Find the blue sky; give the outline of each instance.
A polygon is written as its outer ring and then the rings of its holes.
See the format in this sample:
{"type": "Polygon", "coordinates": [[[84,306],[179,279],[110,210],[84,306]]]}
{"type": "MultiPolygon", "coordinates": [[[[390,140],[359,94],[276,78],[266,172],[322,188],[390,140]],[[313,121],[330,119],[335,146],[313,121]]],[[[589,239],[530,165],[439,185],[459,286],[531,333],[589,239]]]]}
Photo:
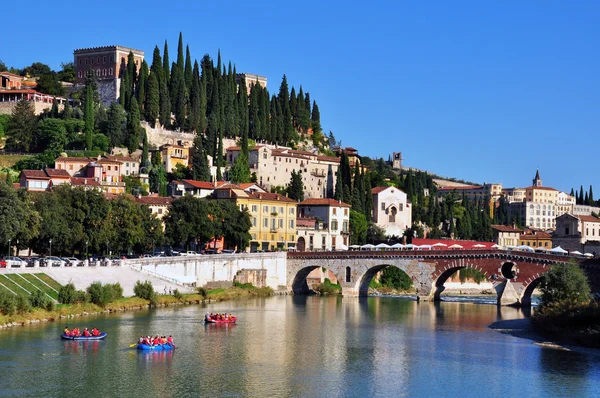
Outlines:
{"type": "Polygon", "coordinates": [[[429,1],[425,2],[381,1],[358,3],[336,1],[266,2],[144,2],[144,6],[107,0],[103,2],[63,2],[59,5],[37,1],[25,11],[15,1],[4,5],[3,15],[22,15],[29,13],[27,18],[3,18],[3,39],[0,43],[0,59],[10,66],[23,67],[39,60],[58,70],[60,63],[71,60],[74,48],[118,44],[144,50],[150,59],[154,46],[168,40],[171,60],[175,59],[178,35],[181,30],[194,58],[200,59],[206,52],[215,58],[220,48],[224,61],[233,60],[238,70],[267,76],[271,93],[277,91],[284,72],[290,85],[301,86],[319,103],[324,130],[332,130],[345,146],[356,147],[361,155],[386,158],[394,151],[402,151],[406,165],[476,182],[500,182],[507,186],[528,186],[538,167],[545,185],[563,190],[592,184],[600,193],[600,175],[596,166],[600,133],[600,1],[429,1]]]}

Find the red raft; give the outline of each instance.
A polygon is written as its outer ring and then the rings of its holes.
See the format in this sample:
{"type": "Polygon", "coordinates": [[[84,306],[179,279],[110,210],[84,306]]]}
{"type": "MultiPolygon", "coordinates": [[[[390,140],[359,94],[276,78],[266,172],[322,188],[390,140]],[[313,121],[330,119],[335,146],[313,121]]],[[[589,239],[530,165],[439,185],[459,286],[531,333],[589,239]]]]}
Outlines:
{"type": "Polygon", "coordinates": [[[226,320],[209,318],[205,318],[205,322],[207,323],[222,324],[234,324],[237,320],[237,318],[235,317],[231,317],[231,318],[226,320]]]}

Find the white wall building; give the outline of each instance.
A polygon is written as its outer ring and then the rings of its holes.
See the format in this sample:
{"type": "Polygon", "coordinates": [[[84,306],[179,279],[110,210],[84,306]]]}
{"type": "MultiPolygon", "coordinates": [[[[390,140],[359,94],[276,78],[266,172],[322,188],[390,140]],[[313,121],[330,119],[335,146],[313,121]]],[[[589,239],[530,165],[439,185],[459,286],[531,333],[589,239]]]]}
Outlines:
{"type": "Polygon", "coordinates": [[[374,187],[372,191],[373,198],[372,221],[377,225],[385,230],[386,235],[391,236],[402,236],[405,230],[411,227],[412,223],[412,208],[410,202],[408,201],[406,193],[395,187],[374,187]]]}
{"type": "Polygon", "coordinates": [[[297,229],[297,251],[303,251],[322,250],[326,251],[333,250],[347,250],[349,235],[349,221],[350,205],[333,199],[323,198],[307,199],[298,204],[298,217],[296,221],[297,229]]]}
{"type": "Polygon", "coordinates": [[[575,216],[570,214],[564,214],[556,218],[556,228],[552,240],[553,246],[561,246],[564,250],[574,251],[576,250],[582,252],[585,250],[584,245],[597,244],[596,242],[600,242],[600,219],[596,217],[584,215],[575,216]]]}

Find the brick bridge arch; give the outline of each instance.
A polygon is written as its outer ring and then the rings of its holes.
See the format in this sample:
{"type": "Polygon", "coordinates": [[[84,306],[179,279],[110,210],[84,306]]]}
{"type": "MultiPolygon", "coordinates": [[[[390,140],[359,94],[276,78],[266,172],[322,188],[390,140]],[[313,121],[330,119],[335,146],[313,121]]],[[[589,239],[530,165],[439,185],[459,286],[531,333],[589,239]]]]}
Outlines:
{"type": "MultiPolygon", "coordinates": [[[[287,268],[288,291],[298,294],[307,293],[306,277],[311,270],[320,267],[330,270],[336,275],[342,289],[342,295],[349,297],[368,295],[368,285],[377,272],[389,266],[394,266],[405,272],[411,279],[415,288],[417,297],[424,300],[439,300],[447,279],[459,269],[472,268],[482,272],[495,288],[499,305],[530,305],[531,295],[543,275],[552,264],[569,261],[568,257],[534,253],[527,253],[496,250],[468,251],[435,251],[406,251],[394,252],[388,251],[318,252],[288,253],[287,268]]],[[[600,269],[594,265],[587,268],[588,274],[591,269],[593,275],[600,276],[600,269]]]]}

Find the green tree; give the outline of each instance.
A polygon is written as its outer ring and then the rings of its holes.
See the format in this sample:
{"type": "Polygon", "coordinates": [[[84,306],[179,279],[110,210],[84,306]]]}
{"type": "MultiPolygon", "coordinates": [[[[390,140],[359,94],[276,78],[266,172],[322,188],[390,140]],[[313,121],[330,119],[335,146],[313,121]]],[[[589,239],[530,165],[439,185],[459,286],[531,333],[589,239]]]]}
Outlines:
{"type": "Polygon", "coordinates": [[[193,167],[192,171],[194,180],[205,181],[210,181],[211,176],[207,158],[206,153],[204,149],[203,142],[203,136],[198,132],[194,140],[192,151],[193,167]]]}
{"type": "Polygon", "coordinates": [[[588,303],[590,300],[590,287],[585,273],[575,261],[572,260],[567,263],[560,263],[553,265],[550,269],[544,276],[540,285],[542,293],[540,305],[541,308],[557,303],[564,303],[568,302],[575,303],[588,303]]]}
{"type": "Polygon", "coordinates": [[[85,99],[83,108],[85,125],[84,127],[85,141],[85,146],[87,150],[91,150],[93,145],[93,140],[95,124],[94,118],[95,114],[95,92],[97,95],[97,85],[93,74],[91,71],[86,79],[85,86],[83,90],[85,99]]]}
{"type": "Polygon", "coordinates": [[[150,191],[154,193],[159,193],[160,196],[166,196],[167,175],[162,162],[161,156],[159,151],[153,152],[151,162],[152,166],[149,175],[150,191]]]}
{"type": "Polygon", "coordinates": [[[311,127],[313,131],[313,134],[320,134],[322,133],[322,129],[320,119],[320,112],[317,104],[316,101],[313,101],[312,113],[311,118],[311,127]]]}
{"type": "Polygon", "coordinates": [[[404,291],[409,290],[412,286],[412,281],[410,277],[404,272],[398,268],[393,266],[389,266],[384,269],[381,274],[380,281],[381,285],[395,289],[404,291]]]}
{"type": "Polygon", "coordinates": [[[119,147],[123,144],[124,132],[127,120],[127,115],[124,109],[119,103],[116,102],[111,104],[108,110],[107,122],[105,131],[105,135],[108,137],[111,147],[119,147]]]}
{"type": "Polygon", "coordinates": [[[58,72],[58,77],[60,81],[73,83],[75,80],[76,76],[75,65],[73,61],[69,61],[71,62],[67,62],[61,63],[61,71],[58,72]]]}
{"type": "Polygon", "coordinates": [[[287,188],[287,193],[289,198],[297,201],[298,202],[302,202],[304,199],[304,185],[302,179],[302,172],[300,171],[296,172],[295,170],[292,170],[290,181],[287,188]]]}
{"type": "Polygon", "coordinates": [[[35,139],[36,147],[40,150],[44,150],[53,151],[59,153],[63,151],[67,143],[67,135],[65,125],[62,119],[48,118],[39,122],[36,129],[36,135],[35,139]]]}
{"type": "Polygon", "coordinates": [[[155,127],[156,121],[158,119],[160,110],[160,102],[159,85],[156,74],[151,73],[148,79],[148,83],[147,87],[145,103],[146,103],[146,113],[145,111],[146,120],[150,123],[152,127],[155,127]]]}
{"type": "Polygon", "coordinates": [[[126,139],[127,147],[130,153],[132,153],[139,148],[140,138],[140,132],[141,128],[140,126],[139,107],[136,99],[133,97],[130,102],[130,108],[127,117],[126,133],[127,141],[126,139]]]}
{"type": "Polygon", "coordinates": [[[350,238],[351,244],[364,244],[366,241],[368,229],[368,222],[365,216],[361,213],[355,210],[350,210],[350,216],[349,220],[350,224],[350,229],[351,233],[350,238]]]}
{"type": "Polygon", "coordinates": [[[38,80],[36,90],[43,93],[56,96],[65,96],[65,90],[60,81],[59,76],[56,72],[51,72],[41,75],[38,80]]]}
{"type": "Polygon", "coordinates": [[[206,242],[213,238],[217,233],[213,220],[221,222],[219,215],[215,215],[214,204],[205,199],[201,199],[190,196],[185,196],[174,200],[168,213],[164,218],[165,228],[165,235],[168,241],[174,246],[180,244],[186,245],[193,241],[200,243],[206,242]]]}
{"type": "Polygon", "coordinates": [[[35,116],[33,104],[25,100],[21,100],[16,105],[12,113],[10,121],[8,123],[6,132],[7,138],[6,145],[7,149],[14,151],[23,151],[28,152],[33,142],[34,132],[37,124],[37,120],[35,116]]]}
{"type": "Polygon", "coordinates": [[[236,158],[232,166],[229,171],[229,179],[233,184],[245,183],[249,182],[251,178],[250,170],[248,160],[244,153],[240,152],[240,153],[236,158]]]}

